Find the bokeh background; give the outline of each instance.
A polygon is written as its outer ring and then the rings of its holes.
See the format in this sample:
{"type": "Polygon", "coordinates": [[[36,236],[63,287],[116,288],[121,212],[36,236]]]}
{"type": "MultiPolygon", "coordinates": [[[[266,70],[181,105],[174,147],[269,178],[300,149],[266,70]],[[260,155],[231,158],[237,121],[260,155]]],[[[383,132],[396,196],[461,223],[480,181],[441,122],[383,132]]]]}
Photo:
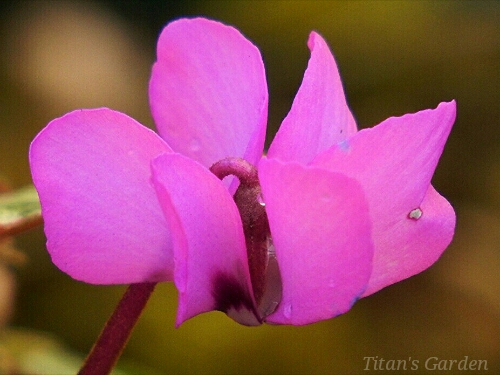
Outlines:
{"type": "MultiPolygon", "coordinates": [[[[434,107],[441,101],[458,100],[458,117],[432,183],[455,207],[458,218],[455,240],[435,266],[421,274],[359,301],[349,313],[331,320],[303,327],[242,327],[218,312],[201,315],[174,329],[177,293],[171,283],[158,286],[119,363],[124,373],[165,374],[365,374],[366,357],[420,361],[418,373],[428,373],[423,366],[426,358],[487,360],[489,374],[500,373],[500,1],[136,1],[2,1],[0,7],[0,173],[15,189],[31,183],[27,155],[30,140],[52,119],[74,109],[104,106],[119,110],[154,128],[148,106],[147,88],[151,65],[155,59],[156,39],[165,23],[182,16],[207,16],[236,26],[260,48],[266,65],[270,96],[268,144],[290,106],[310,56],[305,42],[312,29],[324,35],[336,56],[349,102],[360,127],[371,127],[387,117],[434,107]]],[[[15,246],[28,256],[27,263],[15,266],[2,264],[0,276],[0,373],[62,374],[75,372],[124,290],[124,286],[91,286],[72,280],[52,265],[45,249],[41,227],[16,237],[15,246]]]]}

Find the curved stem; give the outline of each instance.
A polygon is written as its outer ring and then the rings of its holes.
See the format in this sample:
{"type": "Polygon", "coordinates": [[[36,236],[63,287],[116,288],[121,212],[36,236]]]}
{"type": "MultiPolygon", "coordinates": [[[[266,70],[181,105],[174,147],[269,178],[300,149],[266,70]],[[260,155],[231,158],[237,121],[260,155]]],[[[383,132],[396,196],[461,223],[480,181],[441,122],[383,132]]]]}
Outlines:
{"type": "Polygon", "coordinates": [[[242,183],[249,186],[258,186],[259,184],[257,169],[251,164],[245,160],[241,158],[232,157],[228,157],[215,163],[209,168],[211,172],[217,176],[221,180],[225,177],[229,175],[233,175],[237,177],[240,181],[242,183]]]}
{"type": "Polygon", "coordinates": [[[125,292],[112,315],[107,322],[90,352],[78,374],[79,375],[106,375],[111,372],[122,352],[126,344],[135,325],[157,283],[140,283],[130,285],[125,292]]]}

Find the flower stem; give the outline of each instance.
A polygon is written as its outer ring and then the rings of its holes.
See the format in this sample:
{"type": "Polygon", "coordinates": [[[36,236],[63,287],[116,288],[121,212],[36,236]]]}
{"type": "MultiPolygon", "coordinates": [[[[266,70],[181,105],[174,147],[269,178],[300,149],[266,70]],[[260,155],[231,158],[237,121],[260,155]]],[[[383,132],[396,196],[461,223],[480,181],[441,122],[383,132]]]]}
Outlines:
{"type": "Polygon", "coordinates": [[[78,374],[79,375],[106,375],[110,373],[115,365],[125,346],[135,325],[155,287],[157,283],[141,283],[130,285],[125,292],[112,315],[107,322],[90,352],[78,374]]]}
{"type": "Polygon", "coordinates": [[[239,179],[241,183],[249,186],[250,187],[259,186],[258,174],[256,168],[244,159],[235,157],[228,157],[215,163],[209,168],[211,172],[217,176],[221,180],[225,177],[229,175],[234,175],[239,179]]]}

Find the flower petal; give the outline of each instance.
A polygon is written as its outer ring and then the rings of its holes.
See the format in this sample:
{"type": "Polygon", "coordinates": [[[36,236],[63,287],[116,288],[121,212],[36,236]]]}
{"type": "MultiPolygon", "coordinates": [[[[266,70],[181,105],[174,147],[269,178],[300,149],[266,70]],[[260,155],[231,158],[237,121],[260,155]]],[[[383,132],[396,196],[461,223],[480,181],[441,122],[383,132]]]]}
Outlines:
{"type": "Polygon", "coordinates": [[[175,275],[174,280],[179,293],[179,305],[176,324],[178,326],[184,321],[200,313],[215,310],[221,310],[240,323],[248,325],[260,324],[255,312],[255,301],[253,296],[242,224],[240,216],[232,197],[219,179],[200,164],[180,154],[164,154],[152,161],[153,180],[159,200],[171,229],[173,241],[175,262],[175,275]]]}
{"type": "Polygon", "coordinates": [[[365,290],[372,268],[373,247],[371,237],[371,226],[368,213],[368,207],[362,189],[356,181],[343,175],[318,168],[304,166],[297,163],[282,163],[275,159],[263,158],[259,165],[259,176],[261,183],[273,241],[283,284],[282,299],[276,311],[265,319],[272,323],[302,325],[333,317],[346,312],[365,290]]]}
{"type": "Polygon", "coordinates": [[[342,141],[357,131],[355,121],[347,105],[338,69],[333,56],[324,40],[319,34],[312,32],[309,38],[308,45],[311,51],[311,55],[303,81],[295,98],[291,109],[278,131],[269,149],[268,158],[278,158],[283,161],[295,161],[305,164],[310,163],[318,153],[325,150],[333,145],[342,141]]]}
{"type": "Polygon", "coordinates": [[[391,284],[423,271],[436,261],[452,239],[455,222],[455,214],[450,205],[430,187],[430,182],[455,118],[456,106],[454,101],[448,103],[441,103],[437,108],[403,116],[389,118],[374,128],[362,130],[342,144],[333,147],[317,157],[313,164],[353,177],[362,184],[370,205],[370,212],[373,222],[373,236],[375,243],[374,268],[365,297],[391,284]]]}
{"type": "Polygon", "coordinates": [[[88,283],[101,284],[116,284],[171,280],[173,275],[173,262],[170,236],[153,188],[150,183],[150,160],[159,154],[172,151],[161,138],[126,115],[107,109],[74,111],[49,123],[33,141],[30,150],[30,161],[33,180],[40,197],[47,239],[47,247],[54,263],[62,270],[74,278],[88,283]]]}
{"type": "Polygon", "coordinates": [[[267,115],[268,95],[264,67],[259,50],[244,37],[240,32],[233,28],[214,21],[199,18],[195,19],[181,19],[166,26],[159,38],[157,50],[157,61],[154,65],[149,90],[152,113],[160,134],[176,152],[182,153],[208,167],[217,161],[230,156],[243,158],[255,165],[263,152],[267,115]]]}

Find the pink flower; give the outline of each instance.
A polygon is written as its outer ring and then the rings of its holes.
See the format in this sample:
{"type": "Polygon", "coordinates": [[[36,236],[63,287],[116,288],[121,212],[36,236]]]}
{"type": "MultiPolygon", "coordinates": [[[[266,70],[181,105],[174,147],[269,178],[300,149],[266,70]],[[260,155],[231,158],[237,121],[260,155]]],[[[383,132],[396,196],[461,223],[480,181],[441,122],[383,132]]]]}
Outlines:
{"type": "Polygon", "coordinates": [[[308,43],[312,54],[305,75],[290,111],[270,147],[267,157],[262,157],[267,117],[268,95],[264,69],[259,50],[232,27],[200,18],[176,20],[165,27],[160,37],[149,89],[151,109],[160,137],[124,114],[108,109],[77,110],[50,122],[34,140],[29,153],[33,179],[41,200],[48,249],[55,265],[74,278],[88,283],[105,284],[174,281],[179,291],[178,325],[197,314],[218,308],[243,324],[275,323],[301,325],[333,317],[348,311],[356,300],[424,270],[436,261],[454,236],[455,215],[451,205],[429,184],[455,118],[455,102],[441,103],[436,109],[390,118],[373,128],[359,131],[348,107],[334,58],[322,37],[312,31],[308,43]],[[214,174],[220,166],[223,175],[234,172],[243,182],[234,197],[238,181],[231,177],[222,181],[214,174]],[[258,211],[258,219],[248,225],[248,220],[258,211]],[[258,250],[247,253],[249,244],[258,250]]]}

